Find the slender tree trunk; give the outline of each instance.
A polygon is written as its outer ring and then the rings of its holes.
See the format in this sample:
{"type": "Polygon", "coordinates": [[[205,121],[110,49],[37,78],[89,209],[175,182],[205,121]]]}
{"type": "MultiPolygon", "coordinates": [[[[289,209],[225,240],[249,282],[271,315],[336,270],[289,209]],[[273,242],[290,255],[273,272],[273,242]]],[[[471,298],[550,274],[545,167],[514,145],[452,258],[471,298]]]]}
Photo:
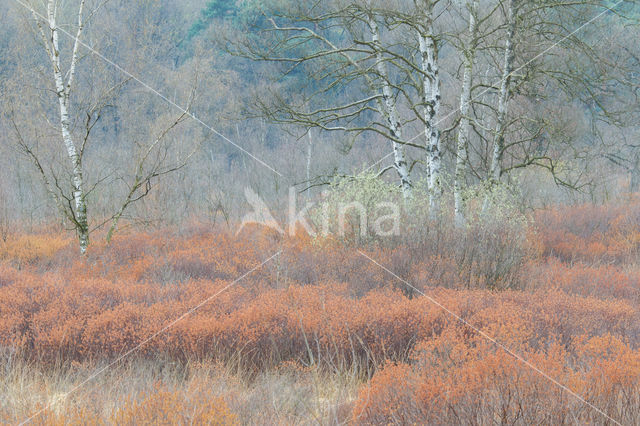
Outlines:
{"type": "Polygon", "coordinates": [[[502,161],[504,150],[504,135],[506,128],[506,120],[510,91],[510,86],[513,69],[514,54],[515,18],[515,0],[508,0],[507,21],[507,37],[505,42],[504,65],[501,81],[498,102],[498,111],[496,127],[493,143],[493,152],[491,165],[489,173],[489,179],[491,188],[499,182],[502,172],[502,161]]]}
{"type": "Polygon", "coordinates": [[[424,30],[419,33],[419,47],[421,55],[421,66],[424,73],[423,82],[423,93],[425,132],[428,159],[429,177],[428,184],[430,195],[430,212],[433,218],[438,214],[442,192],[441,171],[441,156],[440,133],[437,123],[441,99],[438,60],[438,48],[433,33],[432,3],[428,0],[417,7],[422,7],[424,30]]]}
{"type": "MultiPolygon", "coordinates": [[[[312,129],[308,129],[308,139],[307,154],[306,175],[307,185],[310,185],[311,175],[312,156],[313,148],[313,141],[311,133],[312,129]]],[[[307,202],[311,202],[311,194],[310,189],[307,189],[307,202]]]]}
{"type": "Polygon", "coordinates": [[[76,147],[72,137],[69,113],[69,105],[70,93],[75,75],[78,58],[79,39],[83,29],[83,14],[84,0],[80,4],[78,14],[78,28],[72,54],[70,66],[66,83],[61,69],[58,30],[56,19],[56,6],[53,0],[49,0],[48,7],[49,42],[50,46],[49,53],[52,64],[60,115],[60,127],[63,141],[72,169],[72,191],[74,206],[74,223],[78,237],[81,254],[85,253],[89,244],[89,233],[87,215],[87,207],[85,198],[82,162],[82,156],[76,147]]]}
{"type": "Polygon", "coordinates": [[[466,195],[464,193],[466,185],[466,170],[468,158],[468,152],[467,152],[469,137],[470,121],[469,112],[471,101],[471,91],[473,67],[475,55],[477,39],[477,23],[476,18],[478,6],[478,0],[469,0],[469,40],[463,54],[463,66],[464,70],[463,79],[460,101],[460,110],[461,118],[457,141],[455,178],[454,187],[454,205],[455,221],[457,226],[461,226],[465,224],[466,195]]]}
{"type": "MultiPolygon", "coordinates": [[[[373,16],[369,17],[369,25],[373,44],[376,49],[376,69],[383,83],[382,90],[385,113],[392,136],[397,140],[402,140],[402,133],[401,126],[397,117],[397,110],[395,101],[389,81],[387,69],[380,45],[380,38],[378,25],[373,16]]],[[[396,141],[392,141],[394,158],[394,167],[400,177],[402,190],[404,198],[408,199],[411,195],[412,186],[409,169],[406,161],[403,146],[396,141]]]]}

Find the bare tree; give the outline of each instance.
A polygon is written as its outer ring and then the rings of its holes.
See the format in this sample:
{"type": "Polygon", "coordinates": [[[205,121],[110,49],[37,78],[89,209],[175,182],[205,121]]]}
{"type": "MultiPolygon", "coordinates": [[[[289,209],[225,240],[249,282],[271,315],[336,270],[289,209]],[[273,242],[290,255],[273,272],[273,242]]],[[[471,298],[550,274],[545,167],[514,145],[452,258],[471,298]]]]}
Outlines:
{"type": "Polygon", "coordinates": [[[419,48],[422,59],[421,63],[423,74],[423,89],[424,117],[426,141],[428,148],[428,164],[430,199],[430,207],[432,215],[438,213],[440,206],[440,198],[443,192],[442,181],[442,158],[441,135],[438,122],[441,104],[440,79],[438,57],[439,47],[438,49],[439,37],[434,33],[433,22],[433,8],[437,1],[427,0],[416,1],[416,7],[420,23],[418,27],[419,48]]]}
{"type": "MultiPolygon", "coordinates": [[[[134,160],[135,168],[128,192],[114,214],[106,220],[91,227],[88,217],[88,196],[100,184],[109,178],[124,180],[122,176],[99,176],[89,188],[85,176],[84,160],[87,148],[96,124],[101,120],[104,110],[110,108],[130,79],[124,78],[114,85],[103,90],[95,101],[86,106],[81,102],[72,102],[72,96],[81,97],[77,90],[76,78],[81,58],[81,51],[86,46],[82,41],[86,26],[105,3],[98,3],[86,14],[86,0],[80,0],[75,11],[75,23],[73,32],[66,30],[66,25],[60,22],[61,6],[56,0],[47,0],[46,11],[42,12],[33,4],[29,4],[32,18],[51,66],[59,119],[57,127],[70,169],[70,190],[66,186],[65,181],[51,164],[45,163],[37,148],[37,141],[27,140],[20,126],[16,121],[16,112],[10,113],[12,125],[18,144],[34,165],[46,190],[62,215],[77,233],[80,253],[85,254],[89,243],[90,233],[110,221],[111,225],[107,235],[107,240],[111,239],[123,214],[132,204],[148,195],[151,189],[151,180],[182,168],[194,151],[181,158],[172,158],[167,141],[169,133],[185,120],[186,112],[170,122],[151,143],[139,145],[139,154],[134,160]],[[73,42],[69,51],[61,48],[60,34],[70,38],[73,42]],[[76,125],[82,116],[81,126],[76,125]]],[[[196,93],[192,91],[191,100],[196,93]]]]}
{"type": "Polygon", "coordinates": [[[505,132],[507,125],[507,111],[510,94],[514,60],[514,46],[517,14],[518,0],[507,0],[507,31],[505,39],[504,59],[498,99],[498,107],[495,132],[493,140],[493,151],[489,174],[489,180],[493,185],[499,181],[502,174],[502,160],[504,149],[504,142],[505,132]]]}
{"type": "MultiPolygon", "coordinates": [[[[47,55],[51,63],[56,96],[59,104],[59,125],[63,144],[72,168],[72,196],[66,201],[74,203],[67,208],[60,198],[66,196],[57,193],[45,179],[45,183],[50,194],[55,194],[56,204],[66,212],[66,216],[74,225],[78,238],[81,253],[85,253],[89,243],[89,227],[87,219],[87,210],[85,188],[85,183],[83,175],[82,159],[84,152],[85,144],[83,143],[78,147],[72,136],[71,121],[69,110],[71,93],[73,88],[79,59],[80,42],[86,22],[95,11],[91,12],[88,17],[84,17],[85,0],[80,1],[77,11],[77,22],[75,36],[67,70],[63,69],[59,40],[58,3],[53,0],[47,0],[46,15],[42,15],[31,5],[31,12],[38,28],[47,55]]],[[[37,167],[42,173],[42,168],[39,162],[35,161],[37,167]]],[[[33,151],[27,151],[31,156],[35,157],[33,151]]]]}
{"type": "Polygon", "coordinates": [[[257,47],[254,39],[247,43],[236,42],[234,53],[256,60],[285,64],[289,70],[305,68],[310,74],[310,81],[320,83],[309,95],[303,94],[297,99],[287,98],[280,93],[273,93],[258,100],[260,113],[275,122],[307,128],[315,127],[325,131],[336,131],[352,134],[354,138],[364,133],[372,133],[382,135],[391,142],[394,159],[394,168],[398,174],[405,198],[410,196],[412,184],[410,174],[410,166],[405,156],[404,147],[409,146],[425,149],[423,145],[407,142],[402,135],[403,124],[398,112],[398,99],[402,94],[387,65],[397,58],[382,41],[380,21],[384,14],[368,2],[356,2],[319,12],[293,9],[285,15],[270,18],[271,28],[264,30],[266,45],[257,47]],[[343,91],[348,87],[353,87],[353,99],[345,102],[326,101],[336,89],[343,91]],[[338,22],[346,32],[336,39],[334,29],[338,22]],[[314,107],[316,101],[323,105],[314,107]]]}
{"type": "Polygon", "coordinates": [[[372,11],[367,11],[368,26],[371,33],[371,40],[372,46],[375,52],[376,62],[376,68],[378,75],[382,81],[382,91],[386,117],[388,122],[390,132],[394,138],[392,142],[394,158],[394,166],[400,178],[402,191],[406,199],[411,195],[411,180],[403,146],[395,140],[403,141],[401,125],[398,119],[397,107],[394,94],[391,86],[382,47],[379,28],[375,16],[372,11]]]}

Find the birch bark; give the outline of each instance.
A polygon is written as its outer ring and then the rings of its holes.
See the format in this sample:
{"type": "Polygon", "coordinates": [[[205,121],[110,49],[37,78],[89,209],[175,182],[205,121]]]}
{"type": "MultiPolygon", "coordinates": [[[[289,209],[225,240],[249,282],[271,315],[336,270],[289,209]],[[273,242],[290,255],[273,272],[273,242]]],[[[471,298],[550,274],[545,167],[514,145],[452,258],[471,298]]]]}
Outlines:
{"type": "Polygon", "coordinates": [[[47,4],[47,27],[46,31],[39,23],[40,21],[34,9],[31,10],[38,24],[52,67],[59,108],[60,120],[60,129],[63,143],[71,165],[71,173],[72,193],[74,206],[72,219],[74,223],[79,242],[81,254],[85,254],[89,243],[89,232],[87,216],[87,208],[85,196],[82,161],[82,151],[79,151],[75,144],[72,136],[69,109],[70,94],[73,86],[76,70],[80,40],[84,28],[83,15],[85,0],[81,0],[78,10],[77,19],[77,30],[72,51],[70,64],[66,80],[61,67],[61,55],[59,45],[59,29],[57,21],[57,2],[49,0],[47,4]]]}
{"type": "Polygon", "coordinates": [[[441,155],[440,132],[437,121],[441,102],[439,69],[438,62],[438,47],[433,32],[433,6],[430,0],[423,0],[417,6],[421,9],[423,25],[419,32],[419,47],[421,55],[421,67],[424,74],[423,79],[423,95],[425,131],[429,171],[428,184],[430,200],[430,212],[433,218],[439,211],[442,192],[441,171],[441,155]]]}
{"type": "Polygon", "coordinates": [[[465,212],[466,204],[466,197],[464,193],[466,184],[466,170],[468,158],[468,154],[467,150],[468,146],[470,123],[469,110],[471,102],[471,90],[473,67],[476,50],[477,38],[477,19],[478,0],[469,0],[469,39],[463,53],[463,66],[464,70],[462,87],[460,101],[460,112],[461,116],[456,149],[456,163],[454,189],[454,207],[455,221],[457,226],[463,226],[466,222],[465,212]]]}
{"type": "MultiPolygon", "coordinates": [[[[382,52],[380,41],[380,37],[378,24],[373,16],[369,16],[368,22],[371,33],[372,43],[376,51],[376,70],[382,80],[382,91],[386,117],[392,136],[398,140],[402,140],[402,131],[401,126],[397,117],[397,111],[396,104],[390,84],[386,64],[382,52]]],[[[412,186],[409,169],[406,161],[403,146],[396,141],[392,141],[394,158],[394,167],[400,177],[402,190],[404,198],[408,199],[411,195],[412,186]]]]}

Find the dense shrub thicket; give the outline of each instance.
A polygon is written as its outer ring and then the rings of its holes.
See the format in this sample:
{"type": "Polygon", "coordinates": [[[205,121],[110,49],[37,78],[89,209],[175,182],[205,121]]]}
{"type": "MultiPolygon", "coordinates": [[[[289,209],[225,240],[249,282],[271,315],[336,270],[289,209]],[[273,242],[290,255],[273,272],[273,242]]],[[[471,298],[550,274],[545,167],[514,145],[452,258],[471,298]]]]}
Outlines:
{"type": "MultiPolygon", "coordinates": [[[[538,213],[512,251],[508,251],[515,229],[500,229],[480,220],[461,231],[442,222],[419,234],[388,241],[345,244],[338,238],[289,237],[252,227],[238,236],[199,224],[180,232],[137,232],[119,235],[110,246],[95,244],[87,257],[77,258],[73,241],[51,233],[10,235],[0,246],[0,346],[4,355],[48,368],[63,363],[84,363],[115,359],[204,301],[209,301],[140,347],[133,357],[150,360],[167,359],[182,363],[241,360],[241,368],[251,376],[287,365],[311,366],[334,372],[357,371],[362,382],[358,398],[350,402],[352,421],[366,424],[449,423],[597,423],[609,421],[604,415],[550,381],[551,377],[621,423],[634,424],[640,421],[640,270],[635,262],[640,245],[639,204],[631,203],[623,207],[559,207],[538,213]],[[509,257],[518,259],[506,273],[492,269],[493,260],[509,257]],[[410,291],[405,284],[366,258],[374,259],[416,288],[410,291]],[[236,280],[277,252],[281,253],[240,280],[236,280]],[[521,359],[525,359],[549,377],[545,377],[521,359]],[[523,358],[518,360],[503,347],[523,358]]],[[[189,400],[197,422],[210,415],[226,424],[238,421],[222,399],[198,400],[161,387],[156,394],[136,394],[114,412],[123,422],[154,421],[147,407],[162,407],[169,412],[189,400]]],[[[57,422],[57,413],[43,413],[57,422]]]]}

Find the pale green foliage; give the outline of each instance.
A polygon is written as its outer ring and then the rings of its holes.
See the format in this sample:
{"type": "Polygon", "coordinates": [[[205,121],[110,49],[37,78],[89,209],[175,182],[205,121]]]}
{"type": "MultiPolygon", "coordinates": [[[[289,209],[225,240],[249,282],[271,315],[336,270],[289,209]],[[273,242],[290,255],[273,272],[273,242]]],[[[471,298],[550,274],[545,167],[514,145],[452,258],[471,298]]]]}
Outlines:
{"type": "MultiPolygon", "coordinates": [[[[330,185],[328,190],[324,192],[322,201],[310,213],[311,220],[318,231],[321,235],[331,234],[343,238],[346,242],[357,243],[370,242],[380,237],[374,228],[375,220],[392,213],[392,208],[388,207],[389,202],[400,209],[402,202],[402,194],[400,188],[377,177],[375,173],[365,172],[355,176],[346,178],[336,178],[330,185]]],[[[389,220],[383,230],[388,231],[392,225],[389,220]]]]}
{"type": "Polygon", "coordinates": [[[510,183],[499,182],[491,187],[488,182],[483,185],[473,187],[468,190],[467,198],[470,205],[468,216],[470,221],[489,220],[501,222],[524,229],[529,226],[529,220],[522,210],[522,195],[519,189],[521,186],[518,182],[510,183]]]}

